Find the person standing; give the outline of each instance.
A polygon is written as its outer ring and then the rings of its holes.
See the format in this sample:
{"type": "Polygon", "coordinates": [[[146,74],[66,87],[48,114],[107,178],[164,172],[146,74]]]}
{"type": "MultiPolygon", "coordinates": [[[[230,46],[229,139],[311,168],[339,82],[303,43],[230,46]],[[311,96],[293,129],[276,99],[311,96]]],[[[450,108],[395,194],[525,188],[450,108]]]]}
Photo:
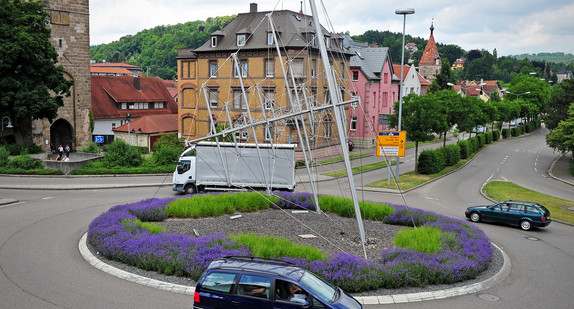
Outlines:
{"type": "Polygon", "coordinates": [[[69,145],[66,145],[65,150],[67,159],[68,158],[70,157],[70,149],[69,145]]]}
{"type": "Polygon", "coordinates": [[[61,144],[60,144],[58,148],[58,159],[59,161],[62,157],[63,159],[63,154],[64,150],[61,144]]]}

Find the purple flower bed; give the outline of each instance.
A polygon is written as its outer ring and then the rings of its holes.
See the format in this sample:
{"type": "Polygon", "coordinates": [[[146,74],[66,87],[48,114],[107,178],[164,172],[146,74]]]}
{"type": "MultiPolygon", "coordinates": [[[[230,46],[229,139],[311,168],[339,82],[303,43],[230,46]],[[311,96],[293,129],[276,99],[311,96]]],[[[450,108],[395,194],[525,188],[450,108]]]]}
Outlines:
{"type": "MultiPolygon", "coordinates": [[[[384,250],[379,260],[367,260],[343,252],[331,255],[325,260],[308,261],[301,258],[284,258],[285,260],[318,274],[349,292],[357,292],[381,288],[394,288],[406,286],[424,286],[436,284],[447,284],[474,278],[488,267],[493,255],[492,248],[489,240],[481,230],[461,220],[449,218],[435,213],[414,209],[401,205],[388,205],[395,208],[395,212],[382,220],[387,224],[396,224],[408,226],[421,226],[426,225],[440,228],[444,233],[453,236],[442,239],[445,244],[437,253],[428,254],[401,248],[391,248],[384,250]]],[[[230,240],[225,235],[213,234],[205,237],[195,238],[169,233],[153,234],[146,230],[138,228],[126,229],[123,222],[130,219],[139,219],[143,221],[160,221],[165,219],[165,210],[174,198],[145,200],[137,203],[116,206],[92,221],[88,231],[88,241],[105,257],[116,260],[148,270],[153,270],[170,275],[189,276],[196,281],[212,260],[220,257],[234,255],[251,255],[251,250],[230,240]]],[[[308,194],[282,193],[276,206],[293,208],[293,202],[304,208],[312,207],[312,196],[308,194]]]]}

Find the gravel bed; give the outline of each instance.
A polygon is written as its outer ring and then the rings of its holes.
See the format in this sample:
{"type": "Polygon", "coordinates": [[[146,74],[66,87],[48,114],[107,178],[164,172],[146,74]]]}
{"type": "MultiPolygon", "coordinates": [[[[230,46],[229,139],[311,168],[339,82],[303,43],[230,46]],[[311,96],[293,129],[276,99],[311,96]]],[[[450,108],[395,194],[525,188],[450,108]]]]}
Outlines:
{"type": "MultiPolygon", "coordinates": [[[[361,245],[356,218],[344,218],[331,214],[318,214],[314,212],[302,213],[294,213],[290,210],[270,209],[251,213],[240,213],[217,217],[197,219],[168,219],[158,224],[167,228],[167,232],[188,235],[196,238],[194,230],[198,232],[199,236],[204,236],[214,233],[228,234],[253,233],[278,236],[288,238],[297,243],[315,246],[328,255],[332,253],[343,251],[362,257],[366,251],[368,259],[377,259],[382,251],[391,245],[395,235],[402,227],[364,219],[364,226],[367,239],[367,244],[364,252],[361,245]],[[313,238],[303,238],[299,236],[308,234],[318,236],[313,238]],[[234,219],[230,218],[238,215],[242,216],[234,219]]],[[[501,252],[495,247],[493,261],[489,268],[482,273],[475,279],[448,285],[435,285],[422,288],[412,288],[384,289],[352,294],[358,296],[385,295],[423,292],[441,290],[476,283],[494,276],[503,267],[503,257],[501,252]]],[[[139,269],[116,261],[108,260],[97,253],[89,243],[88,248],[101,260],[115,267],[135,274],[162,281],[183,285],[195,286],[195,282],[189,278],[169,276],[139,269]]]]}

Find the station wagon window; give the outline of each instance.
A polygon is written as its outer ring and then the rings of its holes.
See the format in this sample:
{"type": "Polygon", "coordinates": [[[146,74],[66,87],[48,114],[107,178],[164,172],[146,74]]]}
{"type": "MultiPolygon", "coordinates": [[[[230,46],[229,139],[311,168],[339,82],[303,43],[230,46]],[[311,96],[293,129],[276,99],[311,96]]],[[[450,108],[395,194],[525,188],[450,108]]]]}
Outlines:
{"type": "Polygon", "coordinates": [[[214,272],[206,276],[207,277],[203,281],[202,288],[206,290],[218,291],[219,292],[230,293],[237,276],[237,274],[227,273],[214,272]]]}
{"type": "Polygon", "coordinates": [[[526,212],[529,214],[542,214],[537,208],[530,206],[526,206],[526,212]]]}
{"type": "Polygon", "coordinates": [[[250,275],[243,275],[240,280],[238,285],[237,292],[238,295],[242,295],[268,299],[270,295],[271,279],[266,277],[250,275]]]}
{"type": "Polygon", "coordinates": [[[516,204],[510,204],[508,210],[510,212],[524,212],[524,205],[516,204]]]}

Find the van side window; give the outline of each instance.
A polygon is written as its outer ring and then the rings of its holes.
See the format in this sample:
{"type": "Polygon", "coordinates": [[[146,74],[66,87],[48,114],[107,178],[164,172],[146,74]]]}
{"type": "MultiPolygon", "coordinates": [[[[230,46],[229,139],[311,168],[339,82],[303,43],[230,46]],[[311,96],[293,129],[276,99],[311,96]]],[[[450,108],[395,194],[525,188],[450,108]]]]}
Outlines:
{"type": "Polygon", "coordinates": [[[242,295],[256,297],[260,298],[269,299],[271,283],[271,279],[266,277],[250,275],[242,275],[238,285],[237,292],[238,295],[242,295]]]}
{"type": "Polygon", "coordinates": [[[178,174],[182,174],[190,170],[191,161],[189,160],[182,160],[178,162],[178,164],[177,168],[178,174]]]}
{"type": "Polygon", "coordinates": [[[202,288],[208,290],[217,291],[219,292],[230,293],[237,276],[237,274],[227,273],[214,272],[206,276],[207,277],[203,281],[202,288]]]}

